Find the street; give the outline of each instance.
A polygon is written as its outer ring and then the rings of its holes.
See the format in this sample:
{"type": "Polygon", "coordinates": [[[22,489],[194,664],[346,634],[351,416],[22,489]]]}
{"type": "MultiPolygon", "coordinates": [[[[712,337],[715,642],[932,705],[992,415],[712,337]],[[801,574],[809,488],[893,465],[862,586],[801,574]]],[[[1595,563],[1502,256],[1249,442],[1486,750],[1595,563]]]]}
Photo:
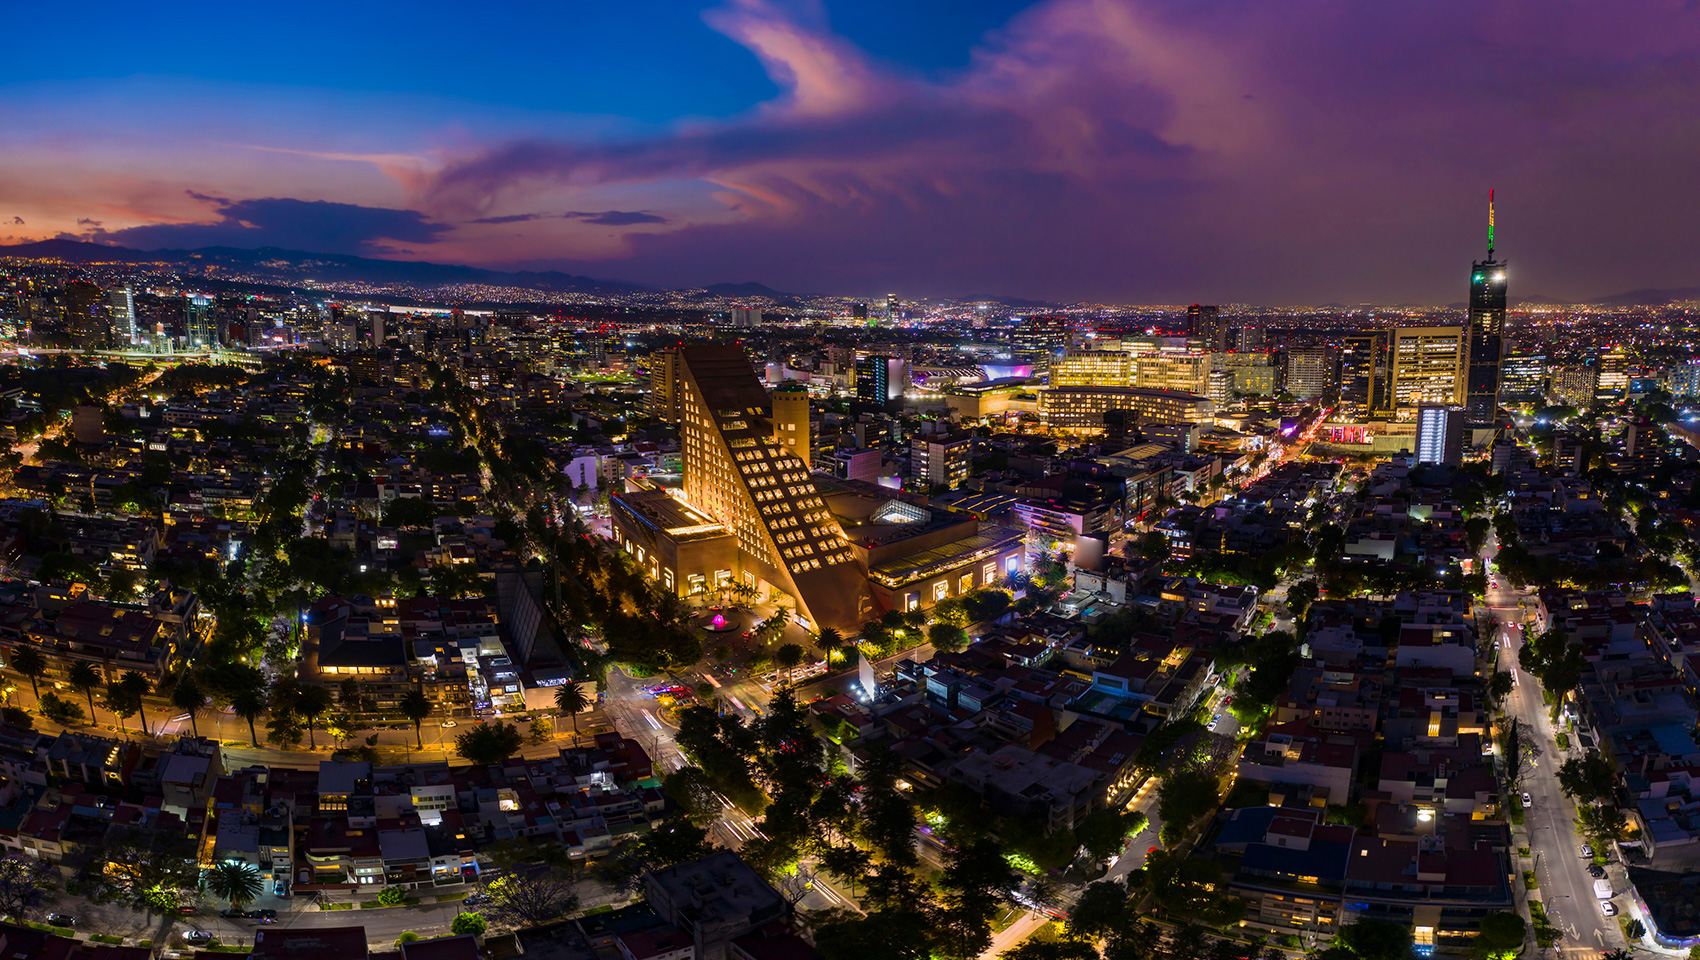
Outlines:
{"type": "MultiPolygon", "coordinates": [[[[1524,640],[1523,631],[1516,622],[1524,596],[1501,581],[1490,587],[1485,601],[1513,622],[1495,624],[1500,640],[1496,669],[1513,672],[1518,682],[1503,704],[1505,714],[1520,721],[1523,742],[1532,745],[1532,754],[1515,789],[1528,793],[1532,802],[1525,809],[1523,829],[1527,836],[1538,886],[1529,896],[1542,902],[1550,923],[1565,934],[1556,947],[1561,957],[1593,957],[1603,950],[1627,945],[1616,920],[1603,916],[1586,866],[1592,861],[1580,857],[1582,838],[1575,832],[1573,803],[1563,793],[1556,774],[1565,756],[1556,745],[1538,681],[1517,667],[1517,653],[1524,640]]],[[[1615,891],[1621,894],[1628,884],[1621,864],[1614,862],[1606,869],[1615,891]]],[[[1490,556],[1497,550],[1491,542],[1485,553],[1490,556]]],[[[1619,897],[1618,910],[1626,910],[1626,902],[1619,897]]]]}

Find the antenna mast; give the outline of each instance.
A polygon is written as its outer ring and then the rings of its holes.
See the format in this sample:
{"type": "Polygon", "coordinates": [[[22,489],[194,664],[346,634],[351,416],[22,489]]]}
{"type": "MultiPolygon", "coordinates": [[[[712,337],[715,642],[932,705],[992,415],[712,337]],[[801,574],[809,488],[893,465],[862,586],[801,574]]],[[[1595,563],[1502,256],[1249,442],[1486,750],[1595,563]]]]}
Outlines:
{"type": "Polygon", "coordinates": [[[1488,258],[1491,262],[1493,258],[1494,242],[1494,226],[1493,191],[1491,187],[1489,193],[1488,216],[1488,236],[1489,240],[1488,253],[1488,258]]]}

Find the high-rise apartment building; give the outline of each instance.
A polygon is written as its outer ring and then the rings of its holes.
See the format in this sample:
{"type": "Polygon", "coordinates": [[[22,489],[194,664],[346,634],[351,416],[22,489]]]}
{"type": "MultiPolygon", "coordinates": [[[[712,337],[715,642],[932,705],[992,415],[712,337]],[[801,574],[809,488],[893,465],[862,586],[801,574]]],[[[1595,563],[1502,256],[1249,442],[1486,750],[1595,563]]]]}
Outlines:
{"type": "Polygon", "coordinates": [[[650,360],[650,393],[648,399],[648,409],[651,415],[667,423],[676,424],[679,419],[678,394],[678,358],[679,352],[677,348],[663,348],[652,352],[650,360]]]}
{"type": "Polygon", "coordinates": [[[184,327],[187,344],[190,350],[207,349],[216,345],[216,326],[214,321],[211,301],[206,296],[192,295],[185,302],[185,320],[184,327]]]}
{"type": "Polygon", "coordinates": [[[1496,412],[1501,382],[1504,332],[1507,296],[1506,264],[1493,258],[1491,247],[1488,260],[1473,263],[1469,293],[1467,326],[1468,334],[1465,408],[1469,416],[1479,422],[1492,420],[1496,412]]]}
{"type": "Polygon", "coordinates": [[[806,465],[774,438],[770,398],[757,379],[742,348],[729,345],[697,345],[681,348],[679,355],[680,416],[685,492],[690,503],[729,528],[737,541],[746,582],[754,586],[759,578],[797,601],[797,614],[816,628],[829,625],[850,637],[867,620],[872,608],[866,578],[837,521],[816,490],[806,465]]]}
{"type": "Polygon", "coordinates": [[[106,345],[107,324],[98,309],[103,303],[103,292],[97,285],[84,281],[74,281],[65,285],[63,290],[65,329],[74,348],[85,350],[100,349],[106,345]]]}
{"type": "Polygon", "coordinates": [[[1421,405],[1418,410],[1416,462],[1456,466],[1462,462],[1462,446],[1465,417],[1464,411],[1454,407],[1441,405],[1421,405]]]}
{"type": "Polygon", "coordinates": [[[1686,362],[1673,365],[1666,372],[1665,382],[1667,390],[1675,397],[1690,397],[1700,395],[1700,361],[1691,360],[1686,362]]]}
{"type": "MultiPolygon", "coordinates": [[[[872,355],[858,358],[856,365],[855,391],[858,400],[884,405],[894,398],[892,370],[894,364],[900,365],[904,362],[899,359],[882,355],[872,355]]],[[[902,396],[900,387],[894,396],[902,396]]]]}
{"type": "Polygon", "coordinates": [[[1227,350],[1245,353],[1254,353],[1263,351],[1266,339],[1265,330],[1262,326],[1241,325],[1232,327],[1228,336],[1227,350]]]}
{"type": "Polygon", "coordinates": [[[1192,304],[1188,309],[1187,336],[1205,341],[1204,346],[1205,351],[1218,351],[1226,348],[1227,328],[1217,305],[1192,304]]]}
{"type": "Polygon", "coordinates": [[[1285,392],[1298,399],[1312,399],[1320,397],[1336,388],[1338,384],[1338,371],[1335,356],[1328,348],[1320,346],[1290,347],[1285,354],[1285,392]]]}
{"type": "Polygon", "coordinates": [[[809,394],[806,386],[795,381],[788,381],[772,390],[774,438],[806,466],[812,465],[811,454],[811,435],[809,394]]]}
{"type": "Polygon", "coordinates": [[[1465,394],[1464,372],[1465,330],[1458,326],[1398,327],[1393,329],[1390,351],[1389,409],[1427,404],[1457,404],[1465,394]]]}
{"type": "Polygon", "coordinates": [[[1593,404],[1598,390],[1598,371],[1595,367],[1580,365],[1555,367],[1551,372],[1550,383],[1550,395],[1559,404],[1585,410],[1593,404]]]}
{"type": "Polygon", "coordinates": [[[1210,368],[1213,372],[1227,372],[1233,375],[1232,392],[1237,395],[1254,396],[1272,396],[1276,390],[1276,369],[1271,354],[1263,353],[1217,352],[1209,355],[1210,368]]]}
{"type": "Polygon", "coordinates": [[[764,319],[762,311],[756,308],[735,307],[730,310],[730,322],[733,327],[750,328],[761,325],[764,319]]]}
{"type": "Polygon", "coordinates": [[[913,437],[910,443],[910,473],[913,481],[923,492],[930,488],[944,487],[953,489],[960,486],[968,477],[972,459],[972,437],[964,435],[955,437],[913,437]]]}
{"type": "Polygon", "coordinates": [[[1166,351],[1144,354],[1135,358],[1135,378],[1131,385],[1143,389],[1176,391],[1201,395],[1207,390],[1210,365],[1208,354],[1195,351],[1166,351]]]}
{"type": "Polygon", "coordinates": [[[125,286],[107,291],[107,307],[109,316],[110,340],[115,346],[121,349],[129,348],[135,338],[135,307],[132,287],[125,286]]]}

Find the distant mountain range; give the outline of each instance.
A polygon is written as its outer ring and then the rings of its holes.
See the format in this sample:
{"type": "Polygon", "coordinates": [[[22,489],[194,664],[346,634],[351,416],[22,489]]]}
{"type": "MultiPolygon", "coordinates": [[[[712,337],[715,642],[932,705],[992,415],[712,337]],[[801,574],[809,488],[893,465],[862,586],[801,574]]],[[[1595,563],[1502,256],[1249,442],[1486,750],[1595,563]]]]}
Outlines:
{"type": "Polygon", "coordinates": [[[212,247],[189,250],[143,251],[79,241],[57,239],[0,247],[0,257],[50,258],[82,263],[156,263],[204,270],[211,266],[291,283],[312,280],[418,284],[423,285],[468,284],[518,287],[554,292],[612,295],[647,292],[649,288],[634,284],[603,280],[553,271],[502,271],[459,265],[380,259],[269,248],[246,249],[227,247],[212,247]]]}

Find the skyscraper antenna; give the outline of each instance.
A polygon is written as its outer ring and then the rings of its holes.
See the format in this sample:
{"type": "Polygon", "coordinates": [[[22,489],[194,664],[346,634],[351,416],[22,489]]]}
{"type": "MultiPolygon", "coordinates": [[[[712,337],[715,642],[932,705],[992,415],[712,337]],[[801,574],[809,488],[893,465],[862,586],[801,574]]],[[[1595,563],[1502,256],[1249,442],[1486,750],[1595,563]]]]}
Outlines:
{"type": "Polygon", "coordinates": [[[1494,240],[1494,225],[1493,190],[1491,187],[1489,193],[1488,216],[1488,235],[1489,239],[1488,254],[1488,259],[1493,260],[1494,240]]]}

